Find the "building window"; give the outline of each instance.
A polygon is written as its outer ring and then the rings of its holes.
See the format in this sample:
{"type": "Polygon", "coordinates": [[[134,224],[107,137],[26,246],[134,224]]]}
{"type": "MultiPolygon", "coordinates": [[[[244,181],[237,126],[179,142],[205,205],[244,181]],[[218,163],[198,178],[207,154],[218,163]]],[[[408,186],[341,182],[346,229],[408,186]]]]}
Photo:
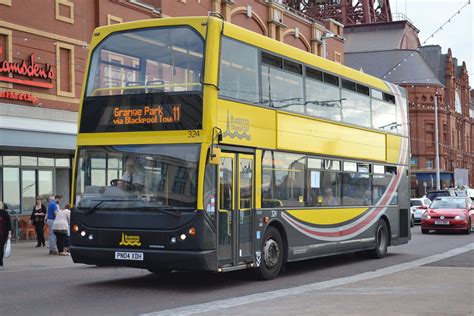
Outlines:
{"type": "MultiPolygon", "coordinates": [[[[0,28],[0,60],[12,61],[12,31],[6,29],[0,28]]],[[[13,84],[12,83],[0,82],[0,87],[3,88],[12,88],[13,84]]],[[[2,0],[0,0],[0,4],[4,4],[2,2],[2,0]]]]}
{"type": "Polygon", "coordinates": [[[107,14],[107,24],[109,25],[118,24],[123,22],[123,19],[121,17],[117,17],[109,14],[107,14]]]}
{"type": "Polygon", "coordinates": [[[417,165],[417,157],[411,157],[411,166],[416,167],[417,165]]]}
{"type": "Polygon", "coordinates": [[[12,4],[12,0],[0,0],[0,5],[11,6],[12,4]]]}
{"type": "Polygon", "coordinates": [[[336,52],[334,52],[334,61],[338,63],[342,63],[342,58],[340,53],[336,52]]]}
{"type": "Polygon", "coordinates": [[[434,124],[432,123],[426,123],[425,127],[426,135],[426,147],[434,147],[435,142],[434,133],[434,124]]]}
{"type": "Polygon", "coordinates": [[[72,1],[64,0],[56,0],[55,5],[55,17],[57,20],[73,24],[74,22],[74,4],[72,1]]]}
{"type": "MultiPolygon", "coordinates": [[[[3,200],[14,214],[18,214],[22,216],[31,214],[31,210],[34,204],[36,196],[41,196],[43,203],[47,203],[49,197],[56,193],[68,198],[70,191],[70,178],[71,158],[66,156],[57,156],[51,155],[37,156],[31,153],[27,153],[20,155],[11,153],[0,156],[0,200],[3,200]]],[[[65,199],[64,203],[68,202],[65,199]]]]}
{"type": "Polygon", "coordinates": [[[433,169],[433,159],[427,159],[426,162],[426,169],[433,169]]]}
{"type": "Polygon", "coordinates": [[[74,58],[74,46],[69,44],[61,43],[56,43],[56,54],[57,76],[57,94],[61,96],[70,97],[75,97],[75,81],[74,58]]]}

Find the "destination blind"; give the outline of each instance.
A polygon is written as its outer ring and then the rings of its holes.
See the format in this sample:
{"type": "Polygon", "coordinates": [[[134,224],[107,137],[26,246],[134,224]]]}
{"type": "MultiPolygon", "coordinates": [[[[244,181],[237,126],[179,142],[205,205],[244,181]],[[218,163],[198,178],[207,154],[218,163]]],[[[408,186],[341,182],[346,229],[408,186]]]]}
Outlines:
{"type": "Polygon", "coordinates": [[[84,99],[80,128],[80,133],[103,132],[149,131],[182,130],[189,130],[202,129],[202,94],[167,94],[157,93],[155,94],[140,94],[109,96],[89,97],[84,99]]]}

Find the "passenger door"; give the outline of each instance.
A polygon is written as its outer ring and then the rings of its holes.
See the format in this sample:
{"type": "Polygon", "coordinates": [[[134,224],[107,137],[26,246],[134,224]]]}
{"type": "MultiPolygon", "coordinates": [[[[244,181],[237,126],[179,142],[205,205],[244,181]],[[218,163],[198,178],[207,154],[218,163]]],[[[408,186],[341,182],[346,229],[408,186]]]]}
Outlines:
{"type": "Polygon", "coordinates": [[[218,205],[218,266],[222,268],[236,266],[243,263],[252,262],[252,250],[253,241],[252,224],[254,204],[254,159],[253,155],[234,153],[222,153],[219,168],[218,205]]]}

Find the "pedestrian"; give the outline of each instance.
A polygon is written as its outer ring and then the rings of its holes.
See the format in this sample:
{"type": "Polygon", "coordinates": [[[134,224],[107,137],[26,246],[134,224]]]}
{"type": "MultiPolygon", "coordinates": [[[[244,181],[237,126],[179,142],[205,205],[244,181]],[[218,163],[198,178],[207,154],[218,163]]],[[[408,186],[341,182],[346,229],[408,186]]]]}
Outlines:
{"type": "Polygon", "coordinates": [[[57,194],[55,197],[50,200],[47,211],[47,222],[49,229],[48,233],[49,245],[49,254],[55,255],[59,253],[58,252],[56,242],[56,238],[52,228],[56,217],[56,215],[59,210],[59,202],[61,201],[62,197],[62,196],[57,194]]]}
{"type": "Polygon", "coordinates": [[[56,215],[56,217],[52,226],[52,230],[53,230],[57,240],[57,248],[60,256],[65,256],[69,255],[65,250],[65,242],[68,234],[70,223],[70,204],[67,204],[64,209],[59,210],[56,215]]]}
{"type": "Polygon", "coordinates": [[[3,202],[0,201],[0,269],[3,269],[3,260],[5,243],[6,243],[8,239],[11,239],[11,230],[12,228],[10,216],[6,210],[4,206],[3,202]]]}
{"type": "Polygon", "coordinates": [[[30,222],[34,225],[37,239],[37,243],[36,247],[38,247],[45,246],[44,227],[45,223],[45,219],[47,212],[46,208],[41,201],[41,197],[37,195],[36,199],[36,203],[32,210],[32,213],[30,217],[30,222]]]}

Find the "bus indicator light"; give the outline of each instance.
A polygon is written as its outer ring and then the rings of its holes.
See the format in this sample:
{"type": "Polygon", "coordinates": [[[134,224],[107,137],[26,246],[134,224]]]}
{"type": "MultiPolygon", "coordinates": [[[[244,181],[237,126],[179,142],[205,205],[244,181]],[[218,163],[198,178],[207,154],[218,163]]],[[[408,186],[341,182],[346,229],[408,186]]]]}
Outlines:
{"type": "Polygon", "coordinates": [[[78,232],[79,230],[79,228],[77,224],[74,224],[72,227],[73,232],[78,232]]]}
{"type": "Polygon", "coordinates": [[[189,227],[188,234],[193,237],[196,235],[196,229],[194,227],[191,227],[190,229],[189,227]]]}

